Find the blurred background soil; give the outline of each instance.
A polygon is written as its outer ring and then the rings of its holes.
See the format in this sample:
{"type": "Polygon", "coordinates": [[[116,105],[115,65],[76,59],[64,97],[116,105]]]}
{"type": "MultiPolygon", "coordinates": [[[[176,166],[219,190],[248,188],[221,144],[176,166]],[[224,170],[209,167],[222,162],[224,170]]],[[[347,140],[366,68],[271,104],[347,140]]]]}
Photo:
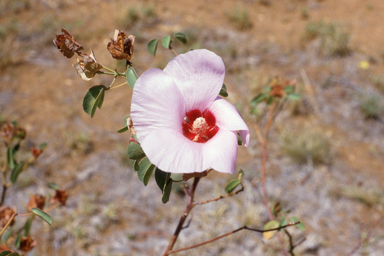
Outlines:
{"type": "MultiPolygon", "coordinates": [[[[131,92],[128,86],[107,92],[103,106],[92,119],[82,110],[82,97],[92,85],[110,85],[111,76],[97,76],[89,82],[82,81],[72,66],[76,58],[65,59],[52,43],[55,34],[59,34],[62,27],[70,31],[83,46],[86,54],[91,47],[98,61],[106,66],[122,70],[125,63],[113,60],[105,47],[117,28],[136,37],[135,52],[132,61],[139,75],[151,67],[163,68],[174,55],[160,46],[155,58],[146,52],[146,42],[180,31],[186,33],[189,41],[186,46],[177,41],[172,45],[178,53],[204,47],[222,56],[226,66],[225,82],[229,93],[228,99],[239,109],[251,130],[251,146],[239,149],[238,168],[245,170],[246,191],[229,199],[194,208],[193,223],[183,231],[175,248],[187,246],[206,240],[244,225],[260,229],[269,220],[260,196],[261,147],[254,131],[254,122],[259,119],[262,128],[265,120],[252,112],[250,102],[274,76],[297,80],[297,90],[302,96],[301,101],[289,102],[277,119],[270,136],[267,187],[271,204],[280,202],[289,217],[296,216],[306,224],[304,233],[295,227],[289,228],[295,241],[306,240],[295,249],[296,255],[347,255],[366,238],[353,255],[381,255],[384,250],[384,198],[384,2],[380,0],[309,1],[303,0],[179,1],[37,0],[1,0],[0,5],[0,114],[2,120],[15,121],[27,129],[28,137],[25,147],[47,142],[48,146],[41,157],[9,192],[6,204],[17,205],[18,212],[25,212],[30,194],[48,192],[46,184],[53,181],[69,190],[68,206],[51,211],[54,221],[51,227],[40,221],[34,221],[32,234],[37,240],[36,249],[27,255],[159,255],[166,246],[185,205],[185,199],[177,188],[166,205],[162,205],[160,191],[152,178],[146,188],[137,178],[126,153],[129,133],[117,133],[129,111],[131,92]]],[[[214,243],[176,255],[281,255],[277,238],[266,240],[258,233],[240,232],[214,243]]],[[[211,174],[200,185],[195,199],[200,201],[223,194],[226,182],[234,178],[227,175],[211,174]]]]}

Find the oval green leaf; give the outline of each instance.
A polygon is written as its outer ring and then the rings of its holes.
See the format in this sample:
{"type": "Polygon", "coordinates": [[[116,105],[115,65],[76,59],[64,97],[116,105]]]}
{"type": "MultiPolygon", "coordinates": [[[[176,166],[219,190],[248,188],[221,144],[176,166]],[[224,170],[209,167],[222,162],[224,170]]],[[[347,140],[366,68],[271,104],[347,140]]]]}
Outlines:
{"type": "Polygon", "coordinates": [[[169,49],[169,48],[171,41],[171,37],[168,35],[167,35],[163,37],[162,40],[162,46],[167,49],[169,49]]]}
{"type": "Polygon", "coordinates": [[[290,85],[285,87],[284,88],[284,92],[288,94],[292,93],[294,90],[294,86],[290,85]]]}
{"type": "Polygon", "coordinates": [[[138,172],[138,176],[141,181],[143,181],[144,185],[146,186],[153,171],[155,167],[155,166],[151,164],[151,163],[147,157],[145,157],[141,162],[140,160],[138,172]]]}
{"type": "Polygon", "coordinates": [[[0,253],[0,256],[7,256],[13,253],[10,251],[4,251],[0,253]]]}
{"type": "Polygon", "coordinates": [[[56,184],[54,182],[50,182],[48,185],[49,188],[56,190],[60,190],[60,187],[56,184]]]}
{"type": "Polygon", "coordinates": [[[176,32],[178,33],[175,33],[174,37],[180,41],[184,44],[188,43],[187,42],[187,39],[185,34],[181,32],[176,32]]]}
{"type": "Polygon", "coordinates": [[[27,221],[24,228],[24,234],[25,236],[29,236],[30,232],[31,225],[33,221],[34,218],[33,217],[29,217],[27,221]]]}
{"type": "Polygon", "coordinates": [[[139,144],[132,142],[130,142],[128,148],[128,156],[130,159],[137,160],[142,158],[145,157],[145,154],[143,150],[139,144]]]}
{"type": "MultiPolygon", "coordinates": [[[[275,220],[273,220],[268,222],[264,225],[264,226],[263,230],[267,230],[277,228],[279,227],[279,222],[275,220]]],[[[277,231],[278,230],[273,230],[275,231],[264,232],[263,234],[264,238],[268,240],[274,236],[277,231]]]]}
{"type": "Polygon", "coordinates": [[[280,227],[285,226],[287,225],[287,221],[284,217],[284,219],[280,220],[279,225],[280,227]]]}
{"type": "Polygon", "coordinates": [[[47,144],[48,143],[42,143],[39,145],[39,149],[44,150],[46,148],[47,144]]]}
{"type": "Polygon", "coordinates": [[[103,102],[104,96],[105,86],[101,85],[99,85],[90,88],[85,95],[83,101],[83,108],[86,113],[91,115],[91,119],[94,115],[97,107],[99,107],[100,108],[103,102]]]}
{"type": "Polygon", "coordinates": [[[45,221],[50,225],[51,225],[53,220],[52,220],[51,216],[46,213],[43,211],[37,208],[32,208],[32,212],[36,215],[43,219],[45,221]]]}
{"type": "Polygon", "coordinates": [[[170,178],[171,174],[172,173],[168,173],[164,172],[158,168],[156,168],[155,171],[155,179],[158,186],[163,193],[163,189],[164,190],[166,184],[170,178]]]}
{"type": "Polygon", "coordinates": [[[16,168],[15,167],[14,152],[13,148],[11,147],[10,146],[7,150],[7,160],[8,166],[12,169],[16,168]]]}
{"type": "Polygon", "coordinates": [[[221,89],[219,93],[220,96],[224,97],[228,97],[227,89],[225,84],[223,84],[221,89]]]}
{"type": "Polygon", "coordinates": [[[7,229],[2,236],[2,243],[5,244],[6,244],[8,240],[12,233],[11,232],[9,229],[7,229]]]}
{"type": "Polygon", "coordinates": [[[118,133],[122,133],[126,131],[128,131],[128,127],[124,127],[122,128],[117,131],[118,133]]]}
{"type": "Polygon", "coordinates": [[[231,180],[225,187],[225,192],[228,194],[234,191],[235,189],[241,182],[241,181],[237,179],[235,180],[231,180]]]}
{"type": "Polygon", "coordinates": [[[22,172],[23,168],[23,163],[19,163],[13,168],[10,179],[12,183],[15,183],[16,182],[19,175],[22,172]]]}
{"type": "Polygon", "coordinates": [[[15,246],[16,248],[20,248],[21,240],[22,235],[20,234],[18,234],[15,241],[15,246]]]}
{"type": "MultiPolygon", "coordinates": [[[[298,223],[300,224],[294,225],[302,231],[306,230],[305,229],[305,224],[302,222],[298,223]]],[[[291,220],[289,221],[294,223],[300,221],[299,218],[295,217],[291,217],[290,219],[291,220]]]]}
{"type": "Polygon", "coordinates": [[[261,93],[259,94],[252,99],[251,104],[252,105],[254,106],[268,98],[267,94],[263,93],[261,93]]]}
{"type": "Polygon", "coordinates": [[[173,183],[172,179],[169,179],[165,186],[163,190],[162,199],[162,201],[165,205],[169,200],[169,199],[171,192],[173,183]]]}
{"type": "Polygon", "coordinates": [[[133,67],[129,67],[126,72],[126,79],[128,83],[132,90],[134,89],[134,84],[135,86],[136,81],[138,78],[137,74],[134,69],[133,67]]]}
{"type": "Polygon", "coordinates": [[[157,48],[158,42],[158,40],[157,39],[153,39],[149,41],[147,45],[147,50],[151,55],[155,56],[157,48]]]}
{"type": "Polygon", "coordinates": [[[287,95],[287,98],[293,100],[300,100],[301,98],[302,97],[298,94],[295,93],[291,93],[287,95]]]}

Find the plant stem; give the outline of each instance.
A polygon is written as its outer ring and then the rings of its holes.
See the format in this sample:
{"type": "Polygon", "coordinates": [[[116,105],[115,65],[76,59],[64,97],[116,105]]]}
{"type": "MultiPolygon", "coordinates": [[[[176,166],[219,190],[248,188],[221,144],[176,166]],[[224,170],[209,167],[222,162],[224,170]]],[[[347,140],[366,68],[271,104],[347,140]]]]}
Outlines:
{"type": "Polygon", "coordinates": [[[11,223],[14,218],[17,214],[18,213],[13,213],[11,217],[3,228],[0,232],[0,236],[2,235],[7,228],[11,223]]]}
{"type": "Polygon", "coordinates": [[[189,190],[189,199],[186,207],[183,214],[180,218],[179,222],[175,230],[170,242],[168,246],[162,255],[163,256],[167,256],[172,249],[179,235],[181,230],[183,229],[183,225],[186,219],[193,208],[194,206],[193,200],[194,198],[194,194],[200,178],[196,177],[195,177],[192,185],[189,190]]]}
{"type": "Polygon", "coordinates": [[[225,237],[233,234],[242,230],[248,230],[260,233],[263,233],[272,231],[279,230],[283,229],[287,227],[296,225],[300,223],[300,221],[298,222],[292,223],[288,223],[287,225],[276,228],[264,230],[256,229],[245,226],[239,228],[231,231],[215,238],[211,239],[201,243],[191,246],[175,250],[169,252],[168,255],[174,253],[191,249],[210,243],[218,240],[225,237]]]}

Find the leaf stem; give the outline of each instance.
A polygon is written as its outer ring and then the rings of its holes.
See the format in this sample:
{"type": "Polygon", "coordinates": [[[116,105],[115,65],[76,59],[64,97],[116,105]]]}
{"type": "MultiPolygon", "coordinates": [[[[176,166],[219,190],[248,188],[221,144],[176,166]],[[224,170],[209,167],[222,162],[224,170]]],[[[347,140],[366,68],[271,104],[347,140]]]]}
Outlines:
{"type": "Polygon", "coordinates": [[[111,89],[115,89],[129,83],[125,82],[124,83],[111,87],[108,88],[111,89]]]}

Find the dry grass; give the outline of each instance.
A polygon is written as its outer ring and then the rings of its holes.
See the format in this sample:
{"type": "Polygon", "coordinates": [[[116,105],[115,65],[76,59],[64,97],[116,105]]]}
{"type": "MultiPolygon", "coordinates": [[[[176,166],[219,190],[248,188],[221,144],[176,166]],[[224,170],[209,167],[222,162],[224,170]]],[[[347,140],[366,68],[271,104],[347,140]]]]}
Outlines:
{"type": "Polygon", "coordinates": [[[306,41],[316,39],[320,39],[319,52],[325,56],[333,57],[340,56],[344,56],[348,55],[351,51],[350,46],[350,35],[339,25],[335,23],[330,23],[323,21],[318,22],[308,22],[306,26],[303,38],[306,41]]]}
{"type": "Polygon", "coordinates": [[[331,148],[330,143],[328,139],[324,134],[309,130],[298,133],[285,130],[281,133],[280,138],[280,147],[281,153],[287,155],[294,161],[301,164],[307,163],[320,164],[329,163],[331,156],[330,150],[331,148]]]}

